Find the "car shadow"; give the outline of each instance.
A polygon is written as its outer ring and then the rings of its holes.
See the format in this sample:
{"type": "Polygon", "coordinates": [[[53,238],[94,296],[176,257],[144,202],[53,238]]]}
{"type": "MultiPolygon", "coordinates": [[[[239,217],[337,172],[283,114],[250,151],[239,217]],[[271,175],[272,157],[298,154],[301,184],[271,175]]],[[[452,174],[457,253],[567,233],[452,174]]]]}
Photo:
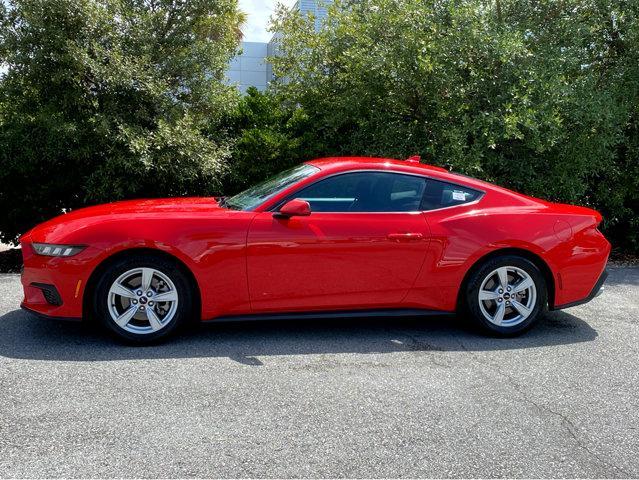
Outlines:
{"type": "Polygon", "coordinates": [[[123,345],[90,323],[71,323],[40,319],[21,310],[14,310],[0,317],[0,356],[19,359],[62,361],[95,361],[208,357],[227,357],[241,364],[258,366],[263,364],[264,356],[357,353],[362,354],[425,351],[489,351],[522,349],[593,341],[599,334],[584,321],[566,312],[549,312],[534,329],[519,337],[507,339],[486,337],[466,327],[464,322],[455,317],[348,319],[220,323],[211,322],[193,327],[164,343],[145,347],[123,345]]]}

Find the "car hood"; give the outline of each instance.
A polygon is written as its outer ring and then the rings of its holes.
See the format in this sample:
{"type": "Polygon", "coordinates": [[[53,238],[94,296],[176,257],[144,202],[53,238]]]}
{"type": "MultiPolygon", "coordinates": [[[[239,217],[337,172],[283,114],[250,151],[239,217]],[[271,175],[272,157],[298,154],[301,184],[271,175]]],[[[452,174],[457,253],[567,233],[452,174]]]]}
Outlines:
{"type": "Polygon", "coordinates": [[[200,213],[214,215],[218,212],[227,212],[228,210],[220,207],[216,199],[212,197],[182,197],[178,198],[129,200],[97,205],[70,211],[38,225],[22,236],[19,241],[52,242],[60,241],[70,232],[85,228],[93,224],[116,221],[120,219],[169,217],[174,214],[181,216],[200,213]]]}

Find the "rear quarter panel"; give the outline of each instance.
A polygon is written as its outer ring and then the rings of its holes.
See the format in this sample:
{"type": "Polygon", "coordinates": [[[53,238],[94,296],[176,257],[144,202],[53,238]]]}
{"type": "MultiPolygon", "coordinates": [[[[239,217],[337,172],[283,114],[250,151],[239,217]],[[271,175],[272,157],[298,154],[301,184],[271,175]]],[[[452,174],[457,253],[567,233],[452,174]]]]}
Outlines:
{"type": "Polygon", "coordinates": [[[577,215],[568,209],[556,208],[548,204],[488,191],[478,203],[424,212],[432,234],[428,255],[414,287],[406,299],[406,303],[417,306],[425,303],[424,307],[449,311],[456,310],[459,289],[468,271],[487,254],[504,249],[521,249],[533,253],[542,259],[552,272],[555,296],[549,299],[552,306],[579,300],[587,296],[604,268],[610,247],[608,243],[596,229],[596,212],[585,209],[577,215]]]}

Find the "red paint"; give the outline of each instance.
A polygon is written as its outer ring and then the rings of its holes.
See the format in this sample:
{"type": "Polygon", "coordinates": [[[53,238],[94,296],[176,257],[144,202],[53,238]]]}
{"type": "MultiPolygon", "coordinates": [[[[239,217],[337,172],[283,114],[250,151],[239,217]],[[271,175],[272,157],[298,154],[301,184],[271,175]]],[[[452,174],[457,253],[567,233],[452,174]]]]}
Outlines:
{"type": "MultiPolygon", "coordinates": [[[[460,285],[469,269],[485,255],[500,249],[517,248],[538,256],[551,270],[556,289],[552,304],[561,305],[586,298],[604,269],[611,246],[596,228],[602,216],[594,210],[535,199],[484,182],[456,175],[438,167],[403,161],[354,157],[325,159],[309,162],[321,169],[317,173],[285,189],[250,212],[221,208],[213,198],[179,198],[119,202],[77,210],[37,226],[21,238],[25,266],[22,281],[25,293],[24,306],[51,316],[82,317],[85,288],[94,269],[113,254],[135,248],[157,249],[177,257],[196,277],[202,300],[202,319],[210,319],[225,315],[312,310],[388,308],[419,308],[454,311],[460,285]],[[421,175],[480,190],[486,193],[476,202],[431,211],[404,213],[321,213],[275,218],[270,210],[300,188],[328,175],[355,170],[393,171],[421,175]],[[88,245],[84,251],[70,258],[41,257],[33,252],[31,242],[88,245]],[[40,290],[30,286],[32,282],[55,284],[64,302],[58,307],[47,304],[40,290]]],[[[294,211],[303,213],[302,202],[293,203],[294,211]]]]}
{"type": "Polygon", "coordinates": [[[249,284],[252,307],[257,311],[376,308],[399,306],[416,279],[426,255],[429,235],[428,226],[421,213],[354,213],[350,214],[314,213],[307,217],[298,217],[287,220],[274,219],[270,212],[257,213],[249,231],[247,258],[249,284]],[[410,232],[420,234],[421,238],[399,241],[391,236],[410,232]]]}
{"type": "Polygon", "coordinates": [[[296,216],[310,216],[311,212],[310,204],[306,201],[298,199],[292,199],[287,202],[279,209],[278,213],[281,218],[290,218],[296,216]]]}

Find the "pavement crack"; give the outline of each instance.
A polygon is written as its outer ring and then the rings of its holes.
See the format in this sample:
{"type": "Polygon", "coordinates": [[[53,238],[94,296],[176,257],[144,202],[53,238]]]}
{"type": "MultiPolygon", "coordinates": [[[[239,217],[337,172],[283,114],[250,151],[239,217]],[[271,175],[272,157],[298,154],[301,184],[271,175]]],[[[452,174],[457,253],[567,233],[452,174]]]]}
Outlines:
{"type": "Polygon", "coordinates": [[[427,355],[431,363],[442,368],[451,368],[450,362],[446,361],[442,361],[442,355],[445,351],[444,349],[421,339],[410,333],[400,330],[394,330],[394,333],[401,335],[409,340],[404,344],[410,351],[423,353],[427,355]]]}
{"type": "Polygon", "coordinates": [[[503,378],[510,387],[517,392],[524,401],[535,408],[541,415],[551,415],[558,419],[560,423],[579,448],[586,452],[590,456],[601,466],[605,466],[619,472],[625,477],[629,478],[631,475],[622,468],[606,460],[583,441],[579,436],[587,437],[566,414],[554,410],[548,406],[539,403],[532,398],[515,380],[512,376],[505,372],[496,364],[487,360],[483,359],[470,349],[461,341],[459,341],[460,346],[464,351],[470,355],[473,360],[481,365],[486,366],[503,378]]]}

